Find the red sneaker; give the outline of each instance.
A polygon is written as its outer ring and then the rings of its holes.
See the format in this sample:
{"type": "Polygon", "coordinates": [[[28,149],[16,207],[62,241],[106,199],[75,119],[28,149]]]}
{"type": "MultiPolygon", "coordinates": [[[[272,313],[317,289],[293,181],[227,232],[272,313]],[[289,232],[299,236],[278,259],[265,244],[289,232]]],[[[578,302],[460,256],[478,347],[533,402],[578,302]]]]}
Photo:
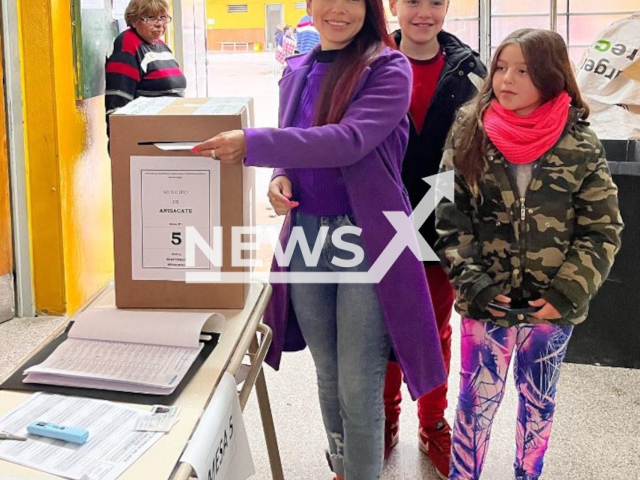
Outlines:
{"type": "Polygon", "coordinates": [[[434,466],[439,477],[445,480],[449,478],[449,470],[451,458],[451,429],[447,422],[443,419],[435,429],[431,429],[419,428],[419,449],[428,456],[434,466]]]}
{"type": "Polygon", "coordinates": [[[388,421],[385,421],[384,436],[384,442],[385,440],[384,449],[384,460],[387,460],[390,454],[392,449],[398,444],[399,440],[399,421],[392,422],[388,421]]]}

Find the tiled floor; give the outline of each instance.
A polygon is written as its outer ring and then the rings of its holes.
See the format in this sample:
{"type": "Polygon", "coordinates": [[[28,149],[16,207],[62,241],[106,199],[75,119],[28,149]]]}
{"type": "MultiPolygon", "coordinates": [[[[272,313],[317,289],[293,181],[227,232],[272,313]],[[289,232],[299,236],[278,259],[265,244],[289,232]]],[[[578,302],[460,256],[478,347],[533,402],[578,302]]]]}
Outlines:
{"type": "Polygon", "coordinates": [[[33,350],[44,341],[46,337],[56,329],[64,320],[64,318],[58,317],[39,317],[35,318],[15,318],[0,325],[0,381],[10,374],[24,359],[28,357],[33,350]]]}
{"type": "MultiPolygon", "coordinates": [[[[564,364],[557,396],[558,405],[543,480],[640,480],[640,371],[624,369],[564,364]]],[[[308,351],[285,355],[279,373],[267,368],[267,381],[287,480],[327,480],[331,478],[322,452],[326,445],[318,405],[313,363],[308,351]]],[[[417,447],[417,420],[415,403],[406,401],[409,397],[405,389],[404,408],[401,419],[401,439],[386,465],[382,480],[437,480],[432,467],[417,447]]],[[[517,397],[512,381],[494,423],[490,448],[482,478],[488,480],[508,480],[513,478],[512,470],[517,397]]],[[[257,470],[256,480],[269,480],[268,460],[260,428],[260,421],[256,402],[253,396],[244,411],[257,470]]],[[[458,390],[459,352],[459,321],[455,316],[454,325],[452,370],[447,417],[451,422],[458,390]]]]}

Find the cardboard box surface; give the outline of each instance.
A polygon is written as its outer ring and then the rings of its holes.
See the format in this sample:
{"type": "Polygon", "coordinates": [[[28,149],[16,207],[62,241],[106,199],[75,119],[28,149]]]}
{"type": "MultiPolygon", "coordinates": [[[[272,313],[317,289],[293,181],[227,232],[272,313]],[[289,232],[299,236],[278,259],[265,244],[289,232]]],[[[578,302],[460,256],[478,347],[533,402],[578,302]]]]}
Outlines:
{"type": "MultiPolygon", "coordinates": [[[[207,99],[165,98],[137,100],[110,116],[114,237],[115,279],[116,306],[120,308],[242,308],[249,290],[249,284],[204,283],[200,284],[159,280],[132,280],[131,189],[130,169],[132,156],[190,156],[189,152],[163,151],[155,143],[190,142],[199,142],[210,138],[221,132],[249,127],[253,124],[252,113],[252,98],[211,98],[207,99]]],[[[220,223],[223,229],[223,263],[222,272],[240,272],[248,273],[249,267],[231,267],[231,231],[233,226],[255,226],[253,215],[254,189],[253,169],[244,167],[240,164],[220,164],[220,223]]]]}

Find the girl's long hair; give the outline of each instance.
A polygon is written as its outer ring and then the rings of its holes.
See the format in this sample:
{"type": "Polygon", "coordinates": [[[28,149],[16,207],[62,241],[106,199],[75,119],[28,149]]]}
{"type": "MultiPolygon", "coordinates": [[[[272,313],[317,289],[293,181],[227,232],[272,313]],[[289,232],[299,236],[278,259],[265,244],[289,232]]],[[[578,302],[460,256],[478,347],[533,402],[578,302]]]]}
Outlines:
{"type": "Polygon", "coordinates": [[[483,123],[483,117],[491,102],[495,97],[492,86],[493,78],[501,52],[507,45],[516,44],[521,47],[531,80],[541,96],[543,103],[554,98],[563,91],[567,91],[572,100],[570,104],[584,111],[582,118],[587,119],[589,110],[580,93],[567,52],[567,46],[559,34],[550,30],[530,29],[520,29],[512,33],[500,44],[492,59],[489,73],[481,89],[474,99],[469,102],[469,106],[461,128],[456,150],[455,167],[463,177],[473,193],[478,195],[478,182],[488,167],[484,157],[488,144],[487,137],[483,123]]]}
{"type": "Polygon", "coordinates": [[[364,70],[389,43],[382,0],[365,0],[366,10],[363,27],[349,44],[340,51],[325,75],[321,84],[314,122],[316,126],[339,123],[345,113],[364,70]]]}

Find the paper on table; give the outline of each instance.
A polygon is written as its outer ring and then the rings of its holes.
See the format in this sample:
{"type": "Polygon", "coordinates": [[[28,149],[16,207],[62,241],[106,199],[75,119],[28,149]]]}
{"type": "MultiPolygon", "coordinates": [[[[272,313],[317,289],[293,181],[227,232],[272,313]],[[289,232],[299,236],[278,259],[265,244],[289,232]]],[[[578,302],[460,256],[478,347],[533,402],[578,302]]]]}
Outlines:
{"type": "Polygon", "coordinates": [[[58,386],[89,389],[104,390],[153,395],[169,395],[175,391],[179,382],[170,387],[161,387],[120,382],[105,380],[97,380],[90,378],[73,378],[57,375],[34,373],[29,373],[23,380],[24,383],[33,383],[58,386]]]}
{"type": "MultiPolygon", "coordinates": [[[[128,383],[168,388],[175,387],[184,376],[202,348],[182,348],[176,347],[71,339],[67,339],[43,362],[27,369],[25,373],[51,374],[61,376],[81,382],[83,378],[89,377],[95,380],[108,380],[112,382],[128,383]]],[[[76,386],[82,386],[80,382],[76,386]]],[[[25,382],[29,383],[28,377],[25,382]]]]}
{"type": "Polygon", "coordinates": [[[114,307],[100,307],[86,310],[77,315],[74,324],[69,333],[69,338],[79,338],[91,340],[97,340],[197,348],[199,344],[199,336],[205,323],[213,314],[209,312],[177,312],[157,310],[138,311],[118,309],[114,307]]]}
{"type": "Polygon", "coordinates": [[[169,432],[171,429],[179,420],[178,416],[180,411],[180,407],[172,406],[154,405],[152,411],[148,413],[141,414],[138,419],[135,429],[139,431],[146,431],[169,432]]]}
{"type": "Polygon", "coordinates": [[[0,418],[0,430],[6,430],[12,433],[27,436],[27,442],[5,441],[0,442],[0,457],[4,460],[75,480],[114,480],[120,475],[157,441],[162,437],[164,433],[150,432],[139,432],[133,430],[140,412],[136,410],[101,400],[88,399],[36,393],[25,402],[0,418]],[[83,445],[76,445],[48,438],[32,436],[27,433],[27,426],[35,420],[39,420],[84,428],[89,431],[89,440],[83,445]]]}
{"type": "Polygon", "coordinates": [[[23,382],[162,395],[168,395],[176,389],[203,348],[203,344],[199,342],[201,331],[207,319],[213,315],[209,312],[131,311],[117,309],[112,307],[99,307],[79,313],[67,339],[43,362],[26,370],[23,382]]]}

